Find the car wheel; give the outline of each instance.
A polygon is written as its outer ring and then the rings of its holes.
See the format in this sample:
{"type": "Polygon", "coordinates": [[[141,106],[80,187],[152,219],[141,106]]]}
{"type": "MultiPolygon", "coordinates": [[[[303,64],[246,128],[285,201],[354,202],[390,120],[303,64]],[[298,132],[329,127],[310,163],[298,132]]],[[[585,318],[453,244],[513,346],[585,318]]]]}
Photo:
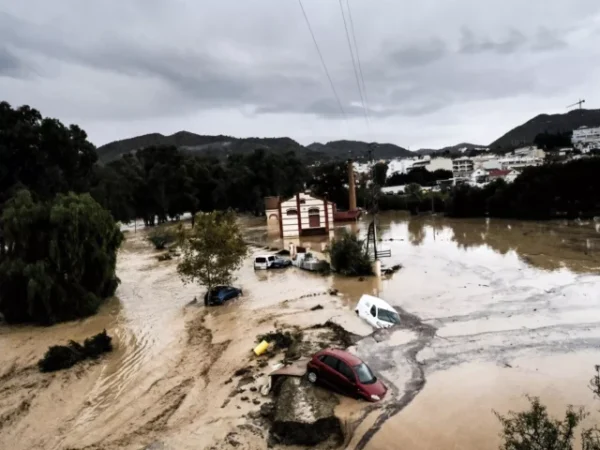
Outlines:
{"type": "Polygon", "coordinates": [[[315,383],[316,383],[318,378],[316,372],[311,370],[311,371],[308,372],[307,377],[308,381],[314,384],[315,383]]]}

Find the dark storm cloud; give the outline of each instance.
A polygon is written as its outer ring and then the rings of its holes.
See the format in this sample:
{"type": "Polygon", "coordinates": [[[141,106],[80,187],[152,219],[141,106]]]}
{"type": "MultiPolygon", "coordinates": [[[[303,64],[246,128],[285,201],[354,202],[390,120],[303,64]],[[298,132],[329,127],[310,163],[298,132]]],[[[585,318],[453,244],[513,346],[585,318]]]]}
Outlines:
{"type": "Polygon", "coordinates": [[[486,37],[477,35],[467,27],[463,27],[461,30],[460,53],[471,54],[490,52],[504,54],[514,53],[524,48],[527,43],[527,39],[524,34],[517,30],[511,29],[505,38],[496,40],[486,37]]]}
{"type": "Polygon", "coordinates": [[[405,46],[394,51],[390,55],[392,61],[401,67],[408,67],[408,68],[426,65],[442,58],[448,53],[448,48],[440,38],[432,38],[409,46],[405,46]]]}
{"type": "MultiPolygon", "coordinates": [[[[271,120],[293,114],[294,119],[280,121],[293,129],[298,118],[308,121],[339,120],[342,116],[297,3],[272,0],[239,1],[141,0],[92,2],[28,0],[27,6],[11,0],[0,0],[0,59],[0,91],[10,93],[8,101],[52,108],[53,114],[89,120],[113,120],[119,122],[181,118],[207,113],[240,114],[244,120],[271,120]]],[[[515,98],[516,111],[529,100],[561,95],[574,84],[580,85],[593,77],[597,52],[588,34],[599,27],[600,2],[596,0],[572,0],[570,4],[559,0],[490,0],[485,2],[421,0],[409,12],[398,2],[373,3],[351,0],[367,93],[369,117],[376,119],[421,117],[458,106],[475,115],[478,102],[515,98]]],[[[362,120],[363,112],[337,1],[304,0],[305,7],[347,118],[362,120]]],[[[235,134],[235,122],[228,134],[235,134]]]]}
{"type": "Polygon", "coordinates": [[[11,50],[4,46],[0,45],[0,76],[20,77],[26,75],[26,68],[19,59],[11,50]]]}

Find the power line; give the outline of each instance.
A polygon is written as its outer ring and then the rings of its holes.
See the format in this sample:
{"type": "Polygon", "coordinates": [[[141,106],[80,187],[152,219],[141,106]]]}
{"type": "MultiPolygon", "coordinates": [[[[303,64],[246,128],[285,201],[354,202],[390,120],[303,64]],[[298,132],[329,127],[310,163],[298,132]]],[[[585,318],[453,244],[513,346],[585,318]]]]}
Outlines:
{"type": "Polygon", "coordinates": [[[349,0],[346,0],[351,31],[353,37],[354,45],[355,50],[358,63],[359,70],[365,102],[367,109],[369,108],[369,104],[367,92],[363,73],[361,61],[358,48],[356,36],[352,14],[350,5],[349,0]]]}
{"type": "Polygon", "coordinates": [[[369,127],[369,121],[367,111],[365,106],[365,102],[362,90],[358,71],[350,36],[348,26],[343,7],[342,0],[339,0],[340,9],[342,16],[344,24],[347,41],[351,56],[353,68],[357,85],[359,92],[361,103],[368,129],[369,127]]]}
{"type": "Polygon", "coordinates": [[[310,33],[321,61],[323,67],[329,81],[330,86],[333,92],[339,107],[344,119],[346,119],[346,114],[334,85],[333,81],[331,77],[323,56],[311,26],[310,22],[303,5],[302,0],[298,0],[300,6],[310,33]]]}

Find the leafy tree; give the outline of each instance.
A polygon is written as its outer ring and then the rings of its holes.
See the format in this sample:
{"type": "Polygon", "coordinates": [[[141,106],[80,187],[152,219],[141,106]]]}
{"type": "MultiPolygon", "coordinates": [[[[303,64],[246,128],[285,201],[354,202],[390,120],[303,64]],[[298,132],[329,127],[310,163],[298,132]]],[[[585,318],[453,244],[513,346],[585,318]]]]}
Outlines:
{"type": "Polygon", "coordinates": [[[328,199],[336,204],[339,209],[347,209],[349,205],[348,182],[348,177],[347,164],[343,162],[335,162],[317,166],[314,170],[311,178],[308,183],[312,193],[321,197],[327,196],[328,199]]]}
{"type": "Polygon", "coordinates": [[[511,185],[499,180],[487,185],[482,189],[463,185],[453,189],[445,213],[455,217],[471,217],[489,215],[495,217],[544,220],[559,217],[570,218],[596,216],[600,211],[600,202],[597,195],[600,190],[600,179],[597,175],[600,170],[600,158],[594,157],[570,161],[563,164],[554,164],[526,168],[511,185]]]}
{"type": "MultiPolygon", "coordinates": [[[[502,426],[501,433],[502,443],[500,450],[572,450],[576,428],[587,415],[583,408],[575,409],[570,406],[566,410],[564,420],[558,420],[550,417],[545,406],[541,403],[538,397],[529,398],[530,404],[530,409],[522,412],[509,412],[507,416],[503,416],[495,412],[502,426]]],[[[581,450],[600,450],[600,429],[594,428],[584,429],[581,434],[581,450]]],[[[596,397],[600,397],[600,366],[595,366],[596,373],[590,384],[592,391],[596,397]]]]}
{"type": "MultiPolygon", "coordinates": [[[[39,111],[26,106],[13,109],[7,102],[0,102],[0,217],[6,202],[19,190],[25,188],[29,190],[34,198],[45,200],[53,198],[57,193],[76,192],[86,192],[89,188],[93,166],[97,158],[94,146],[87,139],[86,133],[74,124],[67,128],[57,119],[43,118],[39,111]]],[[[0,258],[5,251],[4,238],[0,231],[0,258]]]]}
{"type": "Polygon", "coordinates": [[[572,131],[562,132],[559,131],[555,133],[545,132],[538,134],[534,139],[534,143],[537,147],[542,148],[546,150],[552,150],[560,148],[568,148],[572,147],[572,131]]]}
{"type": "Polygon", "coordinates": [[[383,162],[380,162],[374,165],[373,174],[374,182],[379,186],[385,186],[386,180],[387,180],[388,164],[383,162]]]}
{"type": "Polygon", "coordinates": [[[119,282],[115,272],[117,250],[122,240],[122,235],[112,216],[87,194],[59,194],[55,199],[46,201],[35,201],[30,191],[22,190],[6,203],[2,216],[3,231],[5,239],[5,254],[0,261],[0,311],[8,322],[32,322],[47,324],[88,316],[96,312],[103,299],[113,295],[119,282]]]}
{"type": "Polygon", "coordinates": [[[226,285],[232,283],[233,273],[242,263],[247,253],[247,248],[233,212],[223,212],[201,213],[197,214],[196,221],[190,232],[182,235],[182,244],[183,252],[182,259],[177,269],[184,282],[196,282],[207,287],[208,292],[217,285],[226,285]]]}
{"type": "Polygon", "coordinates": [[[360,239],[354,234],[344,230],[341,237],[333,239],[327,251],[329,253],[332,267],[335,271],[347,276],[353,276],[372,275],[372,264],[364,241],[360,239]]]}
{"type": "Polygon", "coordinates": [[[424,186],[435,186],[437,181],[450,179],[454,176],[450,170],[438,169],[432,172],[423,167],[419,167],[409,171],[408,173],[404,174],[396,172],[387,179],[387,186],[396,186],[414,183],[424,186]]]}

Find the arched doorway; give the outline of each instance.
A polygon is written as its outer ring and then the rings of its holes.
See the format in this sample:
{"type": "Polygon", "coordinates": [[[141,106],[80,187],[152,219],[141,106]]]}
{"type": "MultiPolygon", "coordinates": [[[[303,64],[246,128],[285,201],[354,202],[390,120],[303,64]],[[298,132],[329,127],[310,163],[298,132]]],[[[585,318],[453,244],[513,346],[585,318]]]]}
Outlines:
{"type": "Polygon", "coordinates": [[[320,212],[318,208],[312,208],[308,210],[309,220],[309,224],[310,228],[318,228],[321,226],[320,221],[320,212]]]}

